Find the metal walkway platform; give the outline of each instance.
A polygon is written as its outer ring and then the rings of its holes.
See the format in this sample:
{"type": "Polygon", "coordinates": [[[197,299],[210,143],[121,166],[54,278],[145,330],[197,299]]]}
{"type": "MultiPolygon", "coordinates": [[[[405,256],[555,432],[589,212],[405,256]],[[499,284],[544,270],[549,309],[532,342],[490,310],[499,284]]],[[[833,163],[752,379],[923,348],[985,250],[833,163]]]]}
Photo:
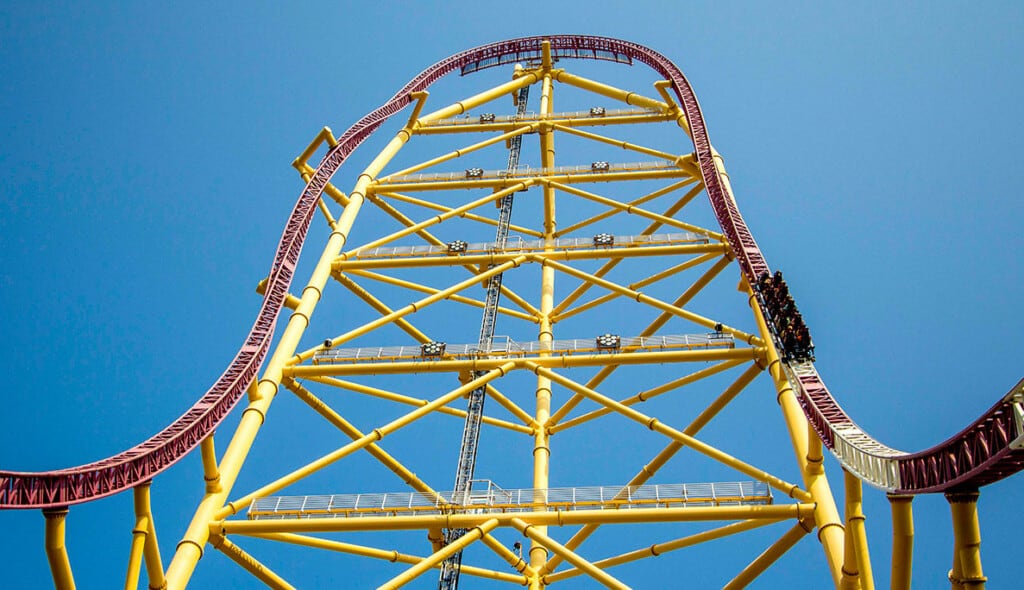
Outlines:
{"type": "MultiPolygon", "coordinates": [[[[348,259],[367,259],[380,258],[464,255],[483,254],[495,252],[514,253],[544,251],[546,246],[543,240],[524,240],[518,236],[509,236],[504,247],[500,247],[494,242],[467,243],[459,252],[453,252],[449,246],[420,245],[416,246],[386,246],[359,250],[350,255],[348,259]]],[[[562,251],[601,248],[616,248],[689,244],[706,244],[712,242],[708,235],[690,232],[680,232],[646,235],[616,235],[606,234],[610,239],[610,245],[595,245],[594,238],[561,238],[554,240],[550,248],[562,251]]]]}
{"type": "Polygon", "coordinates": [[[735,340],[732,334],[714,332],[706,334],[671,335],[646,337],[620,337],[616,346],[599,345],[598,338],[559,340],[548,342],[535,341],[520,343],[506,337],[496,336],[488,350],[482,350],[478,344],[459,344],[437,343],[436,354],[425,355],[423,345],[326,349],[315,353],[312,360],[313,364],[332,364],[366,362],[385,362],[419,360],[429,361],[478,358],[520,358],[546,353],[553,355],[565,355],[591,353],[654,352],[673,350],[721,348],[735,348],[735,340]]]}
{"type": "Polygon", "coordinates": [[[546,492],[532,489],[503,489],[485,480],[474,480],[474,487],[457,502],[456,492],[439,492],[437,496],[414,492],[296,496],[279,496],[254,499],[246,513],[249,520],[368,517],[373,516],[400,516],[463,513],[499,513],[559,510],[635,509],[754,505],[770,505],[774,501],[768,484],[752,481],[685,484],[666,484],[631,486],[607,486],[550,488],[546,492]]]}

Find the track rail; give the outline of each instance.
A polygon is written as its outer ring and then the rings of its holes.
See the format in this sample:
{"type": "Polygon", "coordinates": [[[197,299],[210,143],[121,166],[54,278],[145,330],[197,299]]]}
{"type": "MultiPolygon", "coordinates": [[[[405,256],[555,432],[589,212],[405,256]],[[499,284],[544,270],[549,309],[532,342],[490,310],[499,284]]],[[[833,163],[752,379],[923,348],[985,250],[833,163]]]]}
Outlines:
{"type": "MultiPolygon", "coordinates": [[[[264,299],[254,324],[237,354],[211,388],[184,414],[154,436],[135,447],[100,461],[60,470],[44,472],[0,471],[0,508],[47,508],[81,503],[111,495],[149,480],[193,450],[211,433],[241,397],[263,364],[317,203],[331,177],[352,152],[386,120],[411,102],[410,93],[425,89],[441,77],[471,64],[487,64],[513,54],[518,59],[540,56],[542,41],[549,40],[555,57],[608,60],[612,55],[644,63],[671,82],[688,123],[705,187],[718,220],[750,285],[769,267],[743,219],[717,167],[704,120],[693,89],[677,66],[659,53],[638,44],[605,37],[562,35],[520,38],[489,44],[458,53],[426,69],[381,106],[350,127],[323,159],[294,206],[276,250],[264,299]]],[[[844,466],[874,486],[902,495],[974,488],[996,481],[1024,469],[1024,380],[967,428],[937,446],[912,454],[890,448],[864,433],[838,405],[811,362],[787,367],[805,413],[824,443],[844,466]]]]}

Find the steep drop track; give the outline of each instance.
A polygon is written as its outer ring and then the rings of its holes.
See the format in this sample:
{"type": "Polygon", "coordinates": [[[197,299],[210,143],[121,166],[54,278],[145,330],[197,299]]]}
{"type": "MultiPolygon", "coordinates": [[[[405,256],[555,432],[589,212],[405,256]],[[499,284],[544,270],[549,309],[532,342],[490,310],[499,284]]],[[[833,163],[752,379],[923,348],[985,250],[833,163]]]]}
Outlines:
{"type": "MultiPolygon", "coordinates": [[[[705,186],[718,220],[750,285],[760,274],[770,270],[716,168],[705,123],[694,92],[679,68],[659,53],[640,45],[611,38],[568,35],[513,39],[471,49],[448,58],[425,70],[388,101],[349,128],[324,158],[292,210],[277,248],[259,315],[240,350],[211,388],[183,415],[159,433],[135,447],[101,461],[55,471],[37,473],[0,471],[0,508],[45,508],[78,504],[120,492],[151,479],[197,447],[226,416],[256,376],[266,356],[316,204],[330,179],[352,152],[386,120],[411,102],[410,93],[423,90],[441,77],[461,68],[465,74],[492,65],[540,56],[542,41],[549,39],[554,57],[564,58],[635,60],[645,64],[672,83],[689,126],[705,186]]],[[[824,443],[844,466],[874,486],[903,495],[975,488],[1003,478],[1024,468],[1024,380],[967,428],[941,444],[913,454],[891,449],[864,433],[836,403],[811,362],[787,367],[805,413],[824,443]]]]}

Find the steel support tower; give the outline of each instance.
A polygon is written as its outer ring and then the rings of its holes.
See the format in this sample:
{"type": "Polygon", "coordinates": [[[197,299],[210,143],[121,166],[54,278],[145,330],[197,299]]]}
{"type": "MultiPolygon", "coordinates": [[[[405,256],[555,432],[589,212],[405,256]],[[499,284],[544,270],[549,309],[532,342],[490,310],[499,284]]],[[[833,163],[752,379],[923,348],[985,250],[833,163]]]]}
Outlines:
{"type": "Polygon", "coordinates": [[[204,552],[213,547],[270,588],[289,588],[299,566],[281,557],[299,547],[342,558],[334,584],[455,588],[468,575],[477,586],[567,587],[681,585],[680,571],[703,585],[744,588],[806,537],[823,564],[819,586],[874,588],[861,500],[863,480],[888,494],[893,509],[892,587],[909,588],[913,534],[911,500],[915,494],[943,492],[951,505],[955,543],[950,579],[955,588],[984,588],[977,511],[978,489],[1024,467],[1024,382],[1017,384],[977,421],[944,443],[915,454],[894,450],[864,433],[835,402],[815,367],[810,333],[782,274],[770,268],[737,208],[722,156],[713,148],[692,88],[675,65],[652,49],[616,39],[571,35],[514,39],[464,51],[429,68],[339,137],[326,127],[293,163],[305,184],[259,292],[265,296],[255,326],[223,376],[186,414],[140,446],[95,464],[44,473],[0,472],[0,507],[44,509],[50,565],[58,588],[75,586],[63,535],[67,507],[133,489],[136,518],[124,587],[136,588],[145,569],[150,588],[186,588],[204,552]],[[205,470],[202,497],[165,570],[149,500],[150,482],[176,460],[199,448],[205,470]],[[406,107],[391,136],[359,174],[340,168],[355,149],[406,107]],[[452,71],[491,79],[495,85],[470,91],[439,88],[437,100],[426,89],[452,71]],[[298,256],[312,222],[324,230],[323,253],[300,273],[298,256]],[[213,432],[242,397],[245,407],[222,455],[214,449],[213,432]],[[619,64],[649,66],[654,86],[624,88],[615,73],[619,64]],[[844,467],[842,515],[823,467],[825,449],[844,467]],[[353,559],[376,561],[380,568],[352,566],[353,559]],[[709,560],[707,551],[730,554],[730,560],[709,560]],[[457,463],[454,487],[444,486],[457,463]]]}

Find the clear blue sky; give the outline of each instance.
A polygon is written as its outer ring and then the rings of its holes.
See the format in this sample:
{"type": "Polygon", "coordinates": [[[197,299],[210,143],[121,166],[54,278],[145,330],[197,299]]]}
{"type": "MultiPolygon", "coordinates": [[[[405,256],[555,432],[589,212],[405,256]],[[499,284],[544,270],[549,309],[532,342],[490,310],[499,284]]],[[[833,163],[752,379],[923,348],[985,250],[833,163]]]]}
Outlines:
{"type": "MultiPolygon", "coordinates": [[[[652,46],[682,67],[700,98],[712,139],[726,159],[741,210],[771,264],[784,270],[815,336],[819,368],[836,397],[860,425],[889,445],[911,451],[937,443],[979,415],[1021,377],[1019,356],[1022,223],[1024,104],[1024,10],[1016,3],[929,2],[898,9],[881,2],[829,8],[810,2],[762,7],[736,1],[680,7],[675,3],[475,3],[464,5],[382,2],[371,9],[343,1],[285,8],[269,3],[175,6],[145,1],[126,7],[9,1],[0,10],[0,256],[0,356],[8,365],[0,443],[0,467],[17,470],[55,469],[94,460],[139,443],[177,416],[212,383],[239,346],[259,304],[252,287],[265,275],[284,220],[302,186],[288,164],[325,123],[339,133],[431,63],[470,46],[515,36],[566,32],[614,36],[652,46]]],[[[129,494],[72,509],[68,544],[80,589],[121,585],[132,523],[129,494]]],[[[1014,587],[1023,478],[982,489],[982,554],[991,589],[1014,587]]],[[[0,513],[5,587],[31,588],[49,585],[39,512],[0,513]]],[[[154,505],[163,555],[168,561],[200,494],[199,459],[190,456],[154,484],[154,505]]],[[[952,547],[948,509],[939,496],[916,500],[915,588],[943,587],[952,547]]],[[[755,587],[819,588],[827,581],[816,540],[809,535],[755,587]]],[[[884,495],[865,489],[871,549],[879,587],[888,581],[889,523],[884,495]]],[[[300,585],[317,586],[337,574],[306,555],[286,553],[266,560],[300,585]]],[[[248,575],[211,550],[196,576],[196,587],[249,588],[248,575]]],[[[399,490],[370,482],[324,480],[324,492],[399,490]]],[[[286,447],[268,473],[279,473],[312,451],[286,447]]],[[[745,433],[782,429],[774,415],[737,429],[745,433]]],[[[626,580],[641,588],[671,585],[638,573],[626,580]]],[[[380,583],[398,569],[368,570],[365,584],[380,583]]],[[[843,487],[829,458],[838,499],[843,487]]]]}

